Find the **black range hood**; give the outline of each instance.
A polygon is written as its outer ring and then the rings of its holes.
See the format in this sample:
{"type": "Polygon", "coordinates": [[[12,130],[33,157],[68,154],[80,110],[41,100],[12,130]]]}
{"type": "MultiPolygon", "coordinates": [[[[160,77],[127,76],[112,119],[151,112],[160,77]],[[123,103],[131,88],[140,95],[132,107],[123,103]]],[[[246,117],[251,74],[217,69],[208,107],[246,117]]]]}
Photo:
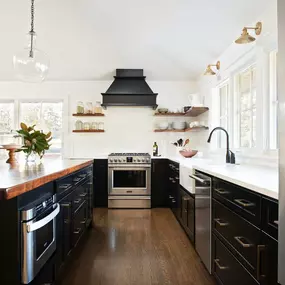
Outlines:
{"type": "Polygon", "coordinates": [[[101,93],[103,97],[102,107],[113,106],[143,106],[152,107],[153,109],[157,109],[156,98],[158,94],[153,92],[145,80],[146,77],[143,74],[143,69],[116,69],[116,76],[114,76],[114,81],[105,93],[101,93]]]}

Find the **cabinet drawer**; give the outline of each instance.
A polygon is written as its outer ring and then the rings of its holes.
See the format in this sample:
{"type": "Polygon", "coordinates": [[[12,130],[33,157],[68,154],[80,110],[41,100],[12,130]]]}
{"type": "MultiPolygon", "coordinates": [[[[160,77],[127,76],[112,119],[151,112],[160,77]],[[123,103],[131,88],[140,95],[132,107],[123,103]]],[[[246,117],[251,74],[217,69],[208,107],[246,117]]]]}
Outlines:
{"type": "Polygon", "coordinates": [[[87,201],[88,195],[87,190],[84,184],[77,186],[74,192],[73,201],[73,212],[77,211],[77,210],[86,199],[87,201]]]}
{"type": "Polygon", "coordinates": [[[278,202],[265,198],[262,198],[262,230],[277,240],[278,240],[278,202]]]}
{"type": "Polygon", "coordinates": [[[243,188],[224,181],[219,179],[213,178],[213,197],[217,200],[225,204],[234,211],[236,212],[255,225],[260,226],[261,220],[260,212],[261,206],[261,196],[243,188]]]}
{"type": "Polygon", "coordinates": [[[214,234],[213,237],[213,257],[212,270],[214,277],[218,280],[220,284],[225,285],[257,285],[258,283],[230,252],[214,234]]]}
{"type": "Polygon", "coordinates": [[[257,261],[257,255],[258,245],[260,244],[261,240],[260,230],[233,212],[217,201],[213,200],[213,231],[219,234],[237,251],[239,259],[250,272],[252,274],[256,277],[257,271],[256,267],[257,261]]]}
{"type": "Polygon", "coordinates": [[[82,235],[84,231],[86,226],[87,216],[87,210],[86,203],[85,200],[83,204],[81,204],[81,205],[74,214],[73,219],[73,225],[72,242],[73,246],[77,246],[76,245],[82,235]]]}

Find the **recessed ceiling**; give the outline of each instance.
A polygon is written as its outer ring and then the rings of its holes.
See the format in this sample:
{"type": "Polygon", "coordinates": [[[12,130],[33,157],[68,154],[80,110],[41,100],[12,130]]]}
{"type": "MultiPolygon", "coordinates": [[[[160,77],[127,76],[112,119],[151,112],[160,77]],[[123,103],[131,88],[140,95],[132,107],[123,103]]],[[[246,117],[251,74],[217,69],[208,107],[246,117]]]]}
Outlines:
{"type": "MultiPolygon", "coordinates": [[[[188,80],[197,78],[208,64],[215,60],[233,41],[240,33],[243,26],[253,22],[263,13],[270,1],[266,0],[237,0],[233,1],[225,0],[143,0],[36,0],[36,17],[37,47],[48,53],[51,61],[49,80],[110,80],[116,68],[144,68],[148,80],[188,80]]],[[[0,58],[0,80],[13,80],[14,76],[12,64],[13,53],[22,49],[27,41],[25,36],[29,29],[30,15],[30,0],[9,0],[1,4],[0,16],[1,36],[2,40],[0,58]]]]}

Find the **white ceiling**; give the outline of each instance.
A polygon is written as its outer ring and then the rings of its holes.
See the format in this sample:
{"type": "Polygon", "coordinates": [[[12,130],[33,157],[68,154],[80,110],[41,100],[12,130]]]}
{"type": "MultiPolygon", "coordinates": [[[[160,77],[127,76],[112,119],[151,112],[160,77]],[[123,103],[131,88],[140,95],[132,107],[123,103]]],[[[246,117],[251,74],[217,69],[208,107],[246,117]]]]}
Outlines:
{"type": "MultiPolygon", "coordinates": [[[[111,79],[116,68],[144,68],[147,78],[153,80],[184,80],[195,79],[203,71],[207,64],[215,60],[233,41],[241,32],[243,26],[258,20],[258,16],[262,14],[270,1],[265,0],[140,0],[36,0],[36,25],[35,29],[38,35],[37,44],[38,48],[48,53],[51,61],[49,80],[102,80],[111,79]]],[[[0,14],[1,39],[0,56],[0,80],[13,80],[12,55],[23,48],[26,42],[25,36],[29,29],[29,18],[30,0],[2,0],[0,14]]]]}

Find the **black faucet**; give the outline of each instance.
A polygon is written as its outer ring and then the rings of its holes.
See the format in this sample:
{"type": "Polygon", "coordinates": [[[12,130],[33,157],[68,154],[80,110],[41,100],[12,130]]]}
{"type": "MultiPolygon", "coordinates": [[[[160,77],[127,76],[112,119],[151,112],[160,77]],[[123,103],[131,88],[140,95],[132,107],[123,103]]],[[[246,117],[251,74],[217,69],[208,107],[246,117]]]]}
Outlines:
{"type": "Polygon", "coordinates": [[[210,143],[212,135],[215,130],[221,130],[225,132],[226,134],[227,140],[227,144],[226,159],[226,163],[236,164],[235,163],[235,154],[231,151],[229,149],[229,135],[227,131],[223,128],[221,127],[218,127],[214,128],[211,132],[207,141],[209,143],[210,143]]]}

